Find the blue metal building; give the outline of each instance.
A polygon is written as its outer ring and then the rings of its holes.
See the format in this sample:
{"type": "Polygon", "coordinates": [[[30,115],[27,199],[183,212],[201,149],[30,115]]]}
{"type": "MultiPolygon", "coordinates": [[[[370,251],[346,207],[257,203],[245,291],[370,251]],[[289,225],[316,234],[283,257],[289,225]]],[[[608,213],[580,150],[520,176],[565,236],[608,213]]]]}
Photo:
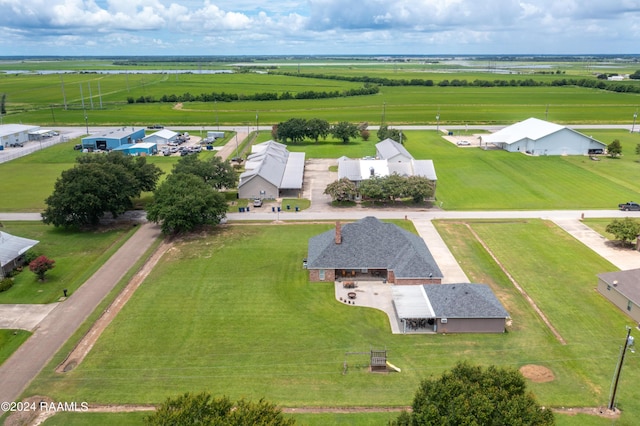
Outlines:
{"type": "Polygon", "coordinates": [[[121,145],[125,145],[137,143],[145,137],[145,129],[142,127],[137,128],[131,127],[124,127],[122,128],[113,129],[97,134],[91,135],[82,139],[82,147],[88,149],[108,151],[120,147],[121,145]]]}

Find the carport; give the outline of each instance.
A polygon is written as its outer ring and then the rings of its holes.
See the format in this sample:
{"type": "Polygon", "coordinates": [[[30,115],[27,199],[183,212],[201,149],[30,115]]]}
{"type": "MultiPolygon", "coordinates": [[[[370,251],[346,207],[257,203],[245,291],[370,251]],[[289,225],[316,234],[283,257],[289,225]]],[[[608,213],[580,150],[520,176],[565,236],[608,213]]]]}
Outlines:
{"type": "Polygon", "coordinates": [[[406,286],[392,286],[393,303],[395,307],[398,318],[401,324],[402,333],[413,332],[435,332],[435,313],[427,296],[424,286],[420,285],[410,285],[406,286]]]}

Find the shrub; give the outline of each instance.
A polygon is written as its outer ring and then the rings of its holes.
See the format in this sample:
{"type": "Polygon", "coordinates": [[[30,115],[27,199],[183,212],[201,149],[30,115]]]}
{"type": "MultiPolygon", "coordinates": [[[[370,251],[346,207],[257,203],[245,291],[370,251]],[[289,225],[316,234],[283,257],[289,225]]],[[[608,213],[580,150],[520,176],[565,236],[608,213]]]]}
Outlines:
{"type": "Polygon", "coordinates": [[[8,278],[5,278],[0,281],[0,292],[3,292],[8,290],[13,286],[14,282],[12,279],[8,278]]]}

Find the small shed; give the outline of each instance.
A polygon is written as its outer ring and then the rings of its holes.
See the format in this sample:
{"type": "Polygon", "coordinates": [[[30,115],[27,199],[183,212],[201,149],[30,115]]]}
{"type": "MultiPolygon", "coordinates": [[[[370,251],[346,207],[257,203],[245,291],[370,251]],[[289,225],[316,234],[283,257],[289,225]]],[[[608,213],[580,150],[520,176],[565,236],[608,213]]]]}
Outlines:
{"type": "Polygon", "coordinates": [[[24,253],[35,245],[39,243],[39,241],[16,236],[0,231],[0,278],[6,277],[8,273],[17,267],[22,265],[24,261],[24,253]]]}
{"type": "Polygon", "coordinates": [[[153,155],[157,153],[157,144],[152,142],[139,142],[141,143],[122,145],[112,150],[119,151],[126,155],[138,156],[142,156],[153,155]]]}
{"type": "Polygon", "coordinates": [[[123,145],[130,145],[136,143],[145,137],[145,129],[141,127],[137,128],[133,127],[124,127],[122,128],[112,129],[101,133],[82,138],[82,147],[87,149],[102,150],[106,151],[115,149],[123,145]]]}

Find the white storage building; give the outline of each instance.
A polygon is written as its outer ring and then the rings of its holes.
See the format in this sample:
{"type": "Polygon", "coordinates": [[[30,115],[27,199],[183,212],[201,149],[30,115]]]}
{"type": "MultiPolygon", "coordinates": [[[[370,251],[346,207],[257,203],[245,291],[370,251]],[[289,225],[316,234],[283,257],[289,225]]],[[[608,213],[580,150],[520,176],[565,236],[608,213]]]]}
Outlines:
{"type": "Polygon", "coordinates": [[[491,144],[510,152],[520,152],[532,155],[591,155],[604,153],[606,145],[602,142],[561,125],[534,118],[530,118],[521,122],[511,125],[492,134],[481,136],[481,143],[491,144]]]}

